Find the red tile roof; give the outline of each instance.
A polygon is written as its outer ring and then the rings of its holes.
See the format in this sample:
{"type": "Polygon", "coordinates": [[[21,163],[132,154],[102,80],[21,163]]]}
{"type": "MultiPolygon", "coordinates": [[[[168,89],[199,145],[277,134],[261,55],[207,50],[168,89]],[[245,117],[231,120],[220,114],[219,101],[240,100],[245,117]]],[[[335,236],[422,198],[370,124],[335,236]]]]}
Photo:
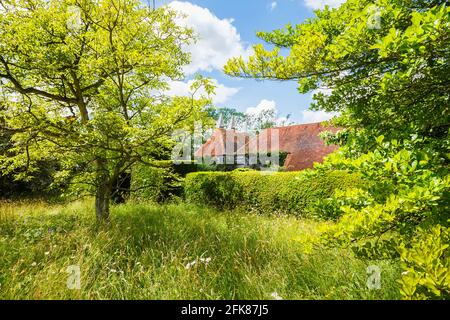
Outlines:
{"type": "Polygon", "coordinates": [[[212,135],[194,154],[195,157],[199,157],[206,156],[213,157],[225,155],[234,155],[239,147],[245,145],[249,140],[249,134],[244,132],[239,132],[235,130],[229,130],[221,128],[217,128],[212,135]],[[227,145],[233,148],[226,150],[227,145]]]}
{"type": "Polygon", "coordinates": [[[238,132],[234,130],[216,129],[211,137],[195,154],[196,157],[207,156],[213,157],[238,154],[239,155],[281,151],[288,153],[284,166],[290,171],[300,170],[313,167],[313,162],[322,162],[325,156],[337,149],[335,145],[327,146],[319,136],[321,132],[326,131],[337,132],[338,128],[324,126],[320,123],[313,123],[265,129],[259,135],[251,137],[246,133],[238,132]],[[229,142],[229,150],[226,150],[226,142],[229,142]]]}

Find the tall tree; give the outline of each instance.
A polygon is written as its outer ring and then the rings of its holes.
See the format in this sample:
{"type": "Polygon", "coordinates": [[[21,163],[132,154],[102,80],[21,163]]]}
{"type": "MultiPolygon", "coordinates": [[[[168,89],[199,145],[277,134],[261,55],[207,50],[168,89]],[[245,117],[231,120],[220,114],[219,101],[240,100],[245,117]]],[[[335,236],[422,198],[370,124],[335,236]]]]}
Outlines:
{"type": "Polygon", "coordinates": [[[315,103],[312,108],[343,113],[347,127],[368,129],[375,138],[380,134],[398,137],[408,135],[413,131],[425,135],[447,134],[450,121],[449,103],[450,79],[449,12],[448,1],[442,0],[427,1],[419,0],[366,0],[360,1],[348,0],[339,8],[316,11],[316,17],[296,26],[289,25],[284,29],[271,32],[259,32],[257,36],[276,48],[267,51],[262,44],[254,46],[255,53],[247,62],[238,57],[230,60],[225,67],[226,73],[233,76],[251,78],[287,81],[298,81],[298,90],[303,93],[315,90],[315,103]],[[324,94],[322,88],[329,89],[330,94],[324,94]],[[288,50],[288,54],[281,53],[280,49],[288,50]]]}
{"type": "Polygon", "coordinates": [[[450,298],[450,169],[450,2],[443,0],[347,0],[340,8],[316,11],[316,16],[294,27],[289,25],[283,30],[259,33],[259,37],[276,47],[268,51],[261,45],[255,46],[255,53],[247,62],[240,58],[231,59],[225,67],[227,73],[234,76],[265,79],[298,81],[300,92],[316,91],[314,109],[339,112],[342,116],[334,123],[346,129],[328,138],[342,146],[320,169],[344,169],[358,172],[367,181],[361,189],[348,191],[323,204],[320,214],[338,220],[323,234],[327,242],[353,246],[356,252],[372,259],[400,257],[404,267],[401,292],[405,298],[450,298]],[[288,54],[281,54],[280,48],[288,49],[288,54]],[[329,95],[318,89],[328,89],[329,95]]]}
{"type": "Polygon", "coordinates": [[[217,121],[222,117],[222,125],[227,127],[233,119],[234,125],[237,130],[255,130],[259,131],[264,129],[273,127],[277,125],[284,126],[291,125],[294,123],[289,120],[291,116],[289,113],[286,117],[277,119],[278,114],[276,108],[270,104],[261,108],[251,108],[254,109],[246,112],[240,112],[233,108],[224,107],[222,108],[211,108],[208,112],[213,119],[217,121]]]}
{"type": "Polygon", "coordinates": [[[189,127],[193,120],[201,118],[209,101],[206,96],[194,97],[195,92],[202,86],[206,86],[206,92],[212,93],[213,89],[208,80],[199,78],[192,87],[192,96],[170,98],[157,93],[163,91],[170,79],[179,79],[183,76],[182,67],[189,62],[189,55],[180,48],[194,39],[191,30],[179,26],[174,22],[175,14],[166,7],[152,9],[137,0],[3,0],[0,3],[0,86],[3,107],[1,115],[5,123],[5,130],[13,134],[11,152],[16,156],[4,156],[0,158],[2,172],[10,172],[19,167],[25,167],[22,178],[30,174],[38,161],[45,158],[57,159],[64,170],[58,173],[59,179],[71,175],[74,184],[83,184],[94,193],[97,218],[101,221],[108,220],[110,198],[114,182],[136,162],[151,162],[160,149],[169,146],[174,142],[169,138],[172,130],[189,127]]]}
{"type": "Polygon", "coordinates": [[[259,131],[265,129],[270,128],[275,126],[277,121],[277,111],[275,105],[272,103],[264,100],[256,107],[248,109],[245,114],[246,122],[249,129],[259,131]]]}
{"type": "Polygon", "coordinates": [[[237,111],[235,108],[225,107],[221,107],[223,108],[212,108],[208,111],[210,115],[213,119],[217,121],[222,117],[222,121],[224,126],[227,126],[234,117],[235,124],[238,128],[242,128],[245,122],[245,114],[242,112],[237,111]]]}

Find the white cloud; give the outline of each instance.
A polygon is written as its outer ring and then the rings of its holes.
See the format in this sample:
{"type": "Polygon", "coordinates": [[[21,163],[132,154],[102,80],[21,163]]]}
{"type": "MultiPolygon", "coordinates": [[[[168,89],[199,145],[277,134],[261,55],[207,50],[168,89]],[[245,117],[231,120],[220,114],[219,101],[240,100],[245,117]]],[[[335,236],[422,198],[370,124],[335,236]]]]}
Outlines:
{"type": "Polygon", "coordinates": [[[333,8],[339,7],[342,3],[346,2],[346,0],[304,0],[304,2],[306,6],[315,10],[318,9],[322,9],[327,5],[333,8]]]}
{"type": "Polygon", "coordinates": [[[264,99],[260,101],[260,103],[255,107],[248,107],[245,113],[250,116],[254,115],[258,115],[265,112],[272,112],[277,113],[276,102],[272,100],[268,100],[264,99]]]}
{"type": "Polygon", "coordinates": [[[270,10],[273,11],[275,10],[277,6],[277,2],[276,1],[272,1],[274,2],[271,2],[270,6],[270,10]]]}
{"type": "MultiPolygon", "coordinates": [[[[261,118],[269,120],[273,120],[277,126],[283,126],[288,125],[289,121],[288,117],[280,117],[278,111],[276,101],[263,99],[256,107],[251,107],[246,110],[246,115],[256,119],[261,118]]],[[[301,112],[301,119],[299,123],[303,124],[323,122],[329,120],[338,115],[339,114],[334,112],[330,113],[323,111],[316,111],[306,110],[301,112]]]]}
{"type": "MultiPolygon", "coordinates": [[[[218,83],[217,79],[212,79],[212,81],[216,87],[215,94],[213,98],[213,104],[221,104],[227,102],[229,98],[230,98],[240,91],[241,88],[237,88],[227,87],[225,85],[218,83]]],[[[169,96],[187,96],[191,93],[190,87],[195,80],[191,80],[187,82],[179,81],[173,81],[169,82],[170,89],[164,92],[169,96]]],[[[205,93],[202,89],[196,94],[200,95],[205,93]]]]}
{"type": "Polygon", "coordinates": [[[232,24],[234,19],[220,19],[207,9],[193,4],[189,2],[173,1],[168,5],[173,9],[185,15],[185,17],[181,16],[177,18],[179,25],[191,28],[197,34],[198,40],[187,48],[191,55],[191,64],[184,69],[187,75],[202,71],[221,70],[230,57],[241,56],[248,57],[251,53],[251,48],[243,44],[236,28],[232,24]]]}
{"type": "Polygon", "coordinates": [[[337,115],[337,113],[330,113],[323,111],[316,111],[306,110],[301,112],[301,123],[307,124],[308,123],[316,123],[326,121],[331,119],[337,115]]]}
{"type": "Polygon", "coordinates": [[[281,117],[276,119],[276,126],[279,127],[288,126],[290,123],[289,117],[281,117]]]}
{"type": "Polygon", "coordinates": [[[263,99],[259,103],[256,107],[251,107],[247,109],[245,113],[248,118],[252,122],[262,123],[269,122],[273,121],[276,126],[286,126],[289,122],[289,117],[280,117],[278,111],[276,101],[263,99]]]}

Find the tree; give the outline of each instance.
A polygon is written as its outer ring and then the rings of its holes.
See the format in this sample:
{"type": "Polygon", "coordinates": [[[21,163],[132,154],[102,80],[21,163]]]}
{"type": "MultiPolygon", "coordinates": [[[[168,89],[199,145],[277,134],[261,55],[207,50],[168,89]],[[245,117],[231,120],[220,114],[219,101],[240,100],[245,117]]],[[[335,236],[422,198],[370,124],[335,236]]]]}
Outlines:
{"type": "Polygon", "coordinates": [[[277,110],[270,102],[266,105],[260,104],[257,108],[251,108],[246,112],[240,112],[233,108],[224,107],[222,108],[212,108],[208,110],[210,116],[217,121],[222,117],[222,125],[226,127],[231,123],[231,119],[236,130],[256,130],[258,131],[279,125],[284,126],[292,124],[289,120],[291,116],[290,114],[283,118],[277,119],[277,110]]]}
{"type": "Polygon", "coordinates": [[[210,115],[213,119],[217,121],[222,117],[222,121],[224,126],[227,126],[234,117],[235,125],[238,128],[242,128],[245,122],[245,114],[236,110],[235,108],[223,107],[221,108],[212,108],[208,111],[210,115]]]}
{"type": "Polygon", "coordinates": [[[396,137],[408,135],[413,131],[426,135],[444,135],[448,131],[449,115],[449,77],[450,71],[449,56],[448,1],[398,0],[371,0],[357,1],[349,0],[338,9],[316,11],[317,17],[295,27],[288,25],[285,29],[267,33],[261,31],[258,36],[276,48],[268,51],[261,45],[254,46],[255,54],[247,62],[240,58],[231,59],[225,67],[225,72],[232,76],[278,80],[298,80],[299,91],[303,93],[321,88],[331,89],[331,95],[320,93],[315,94],[315,109],[341,112],[348,127],[369,129],[374,137],[382,134],[396,137]],[[280,48],[289,49],[289,55],[280,55],[280,48]],[[379,25],[373,22],[379,18],[379,25]]]}
{"type": "Polygon", "coordinates": [[[450,290],[450,254],[448,239],[450,203],[450,107],[450,9],[447,1],[399,0],[347,0],[340,8],[316,11],[316,16],[294,27],[290,24],[283,30],[259,33],[258,36],[276,48],[267,51],[262,45],[255,46],[255,53],[247,62],[238,57],[230,60],[224,70],[233,76],[278,80],[296,80],[302,93],[315,90],[313,109],[338,112],[342,115],[334,123],[346,129],[335,135],[328,135],[329,141],[341,144],[340,151],[329,158],[319,170],[345,169],[360,173],[368,183],[360,189],[346,191],[323,203],[321,215],[335,218],[337,223],[329,226],[323,237],[327,242],[353,246],[356,252],[370,258],[400,257],[403,262],[402,293],[406,298],[448,298],[450,290]],[[440,237],[433,245],[428,234],[434,234],[440,237]],[[280,53],[281,47],[290,51],[286,56],[280,53]],[[327,89],[331,93],[326,95],[316,89],[327,89]],[[423,254],[429,255],[430,259],[423,259],[423,254]]]}
{"type": "Polygon", "coordinates": [[[8,173],[19,167],[27,168],[18,178],[30,176],[41,159],[57,159],[61,168],[56,177],[62,179],[70,177],[74,186],[82,185],[95,194],[96,215],[99,221],[107,221],[109,217],[109,204],[114,182],[136,162],[152,163],[162,148],[169,148],[173,143],[169,136],[174,129],[189,128],[194,119],[199,119],[205,115],[204,108],[210,102],[207,96],[193,97],[202,85],[209,95],[214,90],[208,80],[199,78],[192,86],[192,96],[170,98],[157,93],[166,88],[169,79],[179,79],[183,76],[182,67],[189,62],[189,55],[180,48],[194,39],[191,30],[179,26],[174,22],[175,14],[166,7],[152,9],[137,0],[11,0],[0,2],[0,75],[3,110],[1,115],[5,122],[4,130],[12,133],[11,156],[1,156],[0,161],[2,172],[8,173]]]}
{"type": "Polygon", "coordinates": [[[276,126],[277,116],[277,111],[274,102],[263,100],[258,106],[253,108],[249,108],[245,114],[247,126],[249,129],[258,131],[276,126]]]}

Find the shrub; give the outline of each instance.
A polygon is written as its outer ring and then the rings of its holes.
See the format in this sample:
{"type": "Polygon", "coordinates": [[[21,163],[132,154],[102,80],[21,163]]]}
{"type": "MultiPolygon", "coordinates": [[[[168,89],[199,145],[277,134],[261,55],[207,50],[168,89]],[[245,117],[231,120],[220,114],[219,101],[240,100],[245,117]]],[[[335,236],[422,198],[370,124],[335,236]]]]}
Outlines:
{"type": "Polygon", "coordinates": [[[183,192],[183,186],[184,178],[187,174],[198,170],[197,164],[193,162],[176,164],[169,160],[161,160],[157,161],[154,161],[154,166],[139,164],[133,166],[131,178],[131,190],[130,194],[132,200],[146,200],[156,202],[163,202],[182,196],[183,192]]]}
{"type": "Polygon", "coordinates": [[[338,168],[345,169],[360,174],[366,183],[358,190],[352,190],[338,195],[324,206],[332,216],[338,216],[337,223],[329,225],[322,230],[322,241],[328,244],[346,247],[353,246],[355,251],[364,255],[365,259],[371,260],[386,259],[401,259],[403,263],[402,283],[402,294],[405,299],[448,299],[450,286],[449,236],[450,188],[450,173],[447,158],[435,149],[434,140],[413,136],[409,139],[397,140],[387,140],[381,136],[376,139],[377,146],[375,150],[360,155],[355,159],[348,158],[341,153],[332,154],[323,165],[315,167],[317,171],[326,171],[338,168]]]}
{"type": "Polygon", "coordinates": [[[140,165],[134,166],[132,171],[131,186],[131,198],[134,200],[142,200],[144,199],[157,202],[161,199],[165,191],[164,180],[165,168],[158,168],[140,165]]]}
{"type": "Polygon", "coordinates": [[[186,198],[189,202],[212,206],[222,209],[232,209],[240,207],[263,213],[287,213],[304,216],[311,214],[318,200],[331,197],[336,189],[345,189],[359,185],[361,182],[359,176],[342,171],[337,171],[311,175],[308,171],[298,172],[289,172],[269,173],[253,171],[245,172],[233,171],[235,172],[200,172],[187,175],[184,189],[186,198]]]}
{"type": "Polygon", "coordinates": [[[157,202],[165,202],[182,196],[183,190],[183,178],[179,173],[175,171],[172,165],[159,167],[155,167],[144,165],[137,165],[133,167],[131,181],[131,200],[143,200],[157,202]]]}
{"type": "Polygon", "coordinates": [[[429,230],[421,230],[408,246],[402,244],[399,249],[404,270],[400,281],[403,298],[408,299],[450,299],[450,252],[449,248],[450,238],[450,229],[438,225],[433,227],[429,230]]]}

